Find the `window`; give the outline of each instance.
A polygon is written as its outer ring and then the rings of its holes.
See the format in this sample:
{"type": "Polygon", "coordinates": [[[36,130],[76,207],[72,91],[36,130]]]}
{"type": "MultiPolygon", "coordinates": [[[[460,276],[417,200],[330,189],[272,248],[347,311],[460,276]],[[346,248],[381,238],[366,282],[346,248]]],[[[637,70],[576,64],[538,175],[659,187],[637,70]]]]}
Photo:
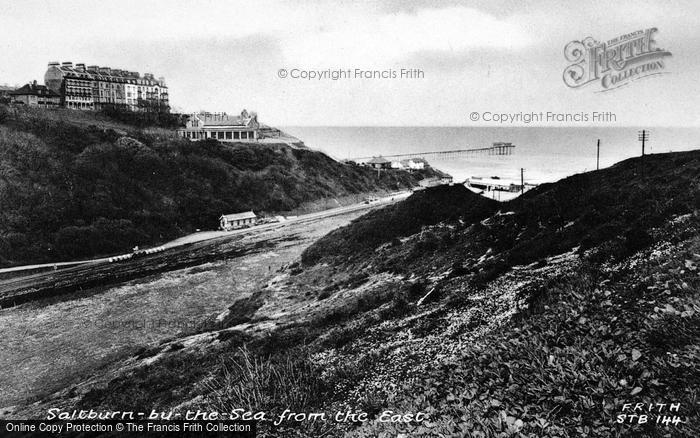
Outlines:
{"type": "Polygon", "coordinates": [[[240,139],[240,134],[237,130],[235,133],[234,131],[234,137],[232,138],[236,139],[240,139]]]}
{"type": "Polygon", "coordinates": [[[224,139],[224,132],[218,132],[218,139],[224,139]]]}
{"type": "Polygon", "coordinates": [[[231,140],[232,138],[232,133],[231,131],[227,131],[226,134],[226,138],[227,140],[231,140]]]}

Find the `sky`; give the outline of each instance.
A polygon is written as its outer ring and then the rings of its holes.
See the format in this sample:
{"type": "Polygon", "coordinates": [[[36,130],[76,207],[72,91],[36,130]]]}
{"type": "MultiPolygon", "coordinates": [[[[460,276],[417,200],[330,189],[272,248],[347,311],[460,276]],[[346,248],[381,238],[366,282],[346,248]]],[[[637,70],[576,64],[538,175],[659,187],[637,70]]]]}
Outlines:
{"type": "MultiPolygon", "coordinates": [[[[0,0],[0,84],[20,85],[35,79],[42,83],[48,61],[82,63],[150,73],[167,78],[172,108],[184,112],[203,110],[237,113],[244,108],[258,113],[260,121],[277,126],[527,126],[522,122],[501,124],[484,120],[486,113],[613,113],[614,121],[585,123],[600,126],[700,126],[700,1],[607,1],[280,1],[126,0],[112,1],[0,0]],[[600,86],[568,88],[561,77],[569,64],[564,55],[565,44],[591,36],[600,42],[652,26],[658,29],[655,36],[657,46],[673,53],[664,59],[664,73],[639,80],[612,91],[600,92],[600,86]],[[421,78],[357,78],[354,71],[393,71],[399,76],[401,68],[422,70],[421,78]],[[327,70],[351,70],[353,77],[336,80],[293,78],[289,76],[327,70]],[[478,121],[470,120],[471,113],[478,113],[478,121]],[[283,68],[288,76],[280,77],[283,68]]],[[[578,125],[582,122],[558,122],[558,126],[578,125]]]]}

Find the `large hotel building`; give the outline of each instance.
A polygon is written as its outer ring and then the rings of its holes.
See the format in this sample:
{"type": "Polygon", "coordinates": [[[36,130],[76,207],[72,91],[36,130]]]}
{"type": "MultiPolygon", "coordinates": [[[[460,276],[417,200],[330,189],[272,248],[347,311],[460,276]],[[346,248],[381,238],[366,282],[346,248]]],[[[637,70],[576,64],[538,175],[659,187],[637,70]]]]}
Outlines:
{"type": "Polygon", "coordinates": [[[45,77],[45,85],[50,89],[61,96],[61,105],[71,109],[98,110],[108,107],[118,107],[127,108],[133,111],[169,111],[168,89],[163,77],[156,79],[151,73],[146,73],[142,76],[137,72],[128,71],[106,67],[88,66],[79,63],[74,65],[70,62],[50,62],[45,77]]]}

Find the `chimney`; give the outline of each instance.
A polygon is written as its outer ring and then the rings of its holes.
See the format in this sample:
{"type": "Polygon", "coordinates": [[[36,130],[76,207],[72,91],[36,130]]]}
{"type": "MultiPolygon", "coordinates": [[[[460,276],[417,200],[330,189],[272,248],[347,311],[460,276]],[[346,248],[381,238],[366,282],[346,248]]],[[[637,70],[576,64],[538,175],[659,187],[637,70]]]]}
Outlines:
{"type": "Polygon", "coordinates": [[[76,70],[80,72],[84,72],[86,71],[85,64],[83,63],[79,63],[75,65],[76,69],[76,70]]]}
{"type": "Polygon", "coordinates": [[[53,61],[54,62],[49,62],[48,65],[49,69],[51,67],[56,67],[60,65],[59,62],[53,61]]]}
{"type": "Polygon", "coordinates": [[[99,69],[99,73],[105,75],[111,75],[111,68],[107,67],[100,67],[99,69]]]}
{"type": "Polygon", "coordinates": [[[70,62],[64,62],[62,63],[62,67],[65,67],[72,68],[73,66],[72,62],[68,61],[70,62]]]}
{"type": "Polygon", "coordinates": [[[100,67],[96,65],[91,65],[93,66],[88,66],[88,70],[91,71],[93,71],[98,72],[100,67]]]}

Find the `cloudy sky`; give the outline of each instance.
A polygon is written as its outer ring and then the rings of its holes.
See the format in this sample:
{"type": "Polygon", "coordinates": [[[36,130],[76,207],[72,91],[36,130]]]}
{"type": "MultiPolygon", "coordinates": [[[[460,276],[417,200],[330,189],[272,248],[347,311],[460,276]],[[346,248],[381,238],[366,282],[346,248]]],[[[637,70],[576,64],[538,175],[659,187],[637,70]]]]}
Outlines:
{"type": "Polygon", "coordinates": [[[173,108],[183,111],[206,110],[236,112],[243,108],[257,111],[264,122],[284,126],[297,125],[360,126],[446,125],[471,126],[470,112],[571,112],[614,111],[617,125],[698,126],[700,122],[700,1],[492,1],[275,1],[129,0],[110,1],[0,0],[0,84],[21,84],[36,79],[42,82],[48,61],[68,61],[148,72],[167,77],[173,108]],[[562,52],[567,42],[591,36],[601,41],[648,27],[657,27],[656,45],[673,53],[665,61],[667,74],[644,79],[614,91],[600,93],[595,86],[572,90],[564,85],[561,74],[568,64],[562,52]],[[377,70],[415,68],[424,71],[423,79],[376,79],[308,80],[278,77],[281,68],[307,70],[346,69],[377,70]]]}

